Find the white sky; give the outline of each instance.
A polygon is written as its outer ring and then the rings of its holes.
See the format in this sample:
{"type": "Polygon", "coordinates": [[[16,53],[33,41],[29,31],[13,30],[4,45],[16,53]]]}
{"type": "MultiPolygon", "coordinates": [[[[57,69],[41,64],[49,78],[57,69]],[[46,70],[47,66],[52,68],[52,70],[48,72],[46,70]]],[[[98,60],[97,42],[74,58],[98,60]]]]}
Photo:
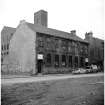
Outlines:
{"type": "Polygon", "coordinates": [[[4,26],[17,27],[20,21],[21,20],[25,19],[28,22],[34,23],[34,12],[36,12],[41,9],[43,9],[47,11],[48,13],[48,27],[64,31],[69,32],[74,29],[77,31],[77,35],[83,38],[84,38],[85,33],[91,31],[93,32],[93,36],[95,37],[102,38],[100,39],[104,38],[104,0],[0,0],[0,32],[3,27],[4,26]]]}

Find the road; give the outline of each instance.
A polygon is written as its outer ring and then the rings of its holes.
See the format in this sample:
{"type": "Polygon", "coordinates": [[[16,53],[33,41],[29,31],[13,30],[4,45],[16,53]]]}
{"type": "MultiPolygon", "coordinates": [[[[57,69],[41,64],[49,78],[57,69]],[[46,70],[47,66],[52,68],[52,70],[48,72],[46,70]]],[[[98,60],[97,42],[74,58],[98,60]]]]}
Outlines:
{"type": "Polygon", "coordinates": [[[27,76],[23,78],[21,77],[13,78],[13,77],[1,80],[2,83],[1,88],[1,104],[4,105],[104,105],[104,74],[102,73],[95,73],[97,74],[92,74],[74,75],[69,74],[49,75],[43,75],[45,76],[38,75],[37,77],[33,77],[27,76]]]}
{"type": "MultiPolygon", "coordinates": [[[[37,82],[46,81],[55,80],[59,80],[73,78],[79,78],[83,77],[81,78],[88,77],[95,77],[104,76],[104,73],[97,73],[93,74],[84,74],[74,75],[68,74],[54,75],[41,75],[34,77],[29,76],[25,77],[15,78],[11,78],[3,79],[5,78],[1,79],[1,85],[10,85],[20,83],[24,83],[37,82]]],[[[102,82],[104,81],[100,82],[98,83],[104,83],[102,82]]]]}

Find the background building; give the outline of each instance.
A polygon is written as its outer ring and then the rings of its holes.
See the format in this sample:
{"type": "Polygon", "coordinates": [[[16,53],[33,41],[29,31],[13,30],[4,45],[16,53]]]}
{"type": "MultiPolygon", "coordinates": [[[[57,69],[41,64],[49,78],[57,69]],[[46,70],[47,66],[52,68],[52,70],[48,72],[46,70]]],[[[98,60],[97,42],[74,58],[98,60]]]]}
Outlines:
{"type": "Polygon", "coordinates": [[[97,38],[93,37],[93,33],[91,32],[87,33],[85,35],[85,41],[86,39],[89,43],[89,62],[90,64],[94,64],[99,65],[103,68],[104,64],[104,40],[97,38]]]}
{"type": "Polygon", "coordinates": [[[6,55],[7,57],[9,53],[9,47],[10,41],[12,37],[16,30],[15,28],[5,26],[2,30],[1,33],[1,64],[3,64],[3,61],[6,55]]]}
{"type": "Polygon", "coordinates": [[[18,73],[61,73],[70,72],[73,68],[84,67],[88,61],[88,42],[82,39],[76,35],[76,31],[74,30],[73,30],[69,33],[54,29],[48,28],[47,23],[47,12],[43,10],[41,10],[34,14],[34,24],[26,22],[25,20],[21,21],[13,35],[10,41],[9,48],[9,56],[6,57],[4,61],[4,63],[8,64],[8,71],[18,73]]]}

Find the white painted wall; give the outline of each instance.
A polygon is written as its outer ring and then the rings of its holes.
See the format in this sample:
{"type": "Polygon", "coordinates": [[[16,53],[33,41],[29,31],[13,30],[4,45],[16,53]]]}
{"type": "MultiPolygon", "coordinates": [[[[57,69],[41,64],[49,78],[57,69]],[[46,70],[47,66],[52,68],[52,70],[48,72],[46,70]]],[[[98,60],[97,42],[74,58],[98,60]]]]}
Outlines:
{"type": "Polygon", "coordinates": [[[22,22],[17,28],[16,32],[14,33],[13,37],[10,42],[10,48],[9,59],[8,57],[9,61],[9,66],[10,64],[9,68],[11,72],[12,69],[12,71],[19,72],[28,72],[32,73],[34,72],[35,74],[36,70],[35,72],[36,68],[35,70],[36,67],[35,62],[36,57],[35,59],[36,56],[35,47],[36,33],[34,32],[30,29],[29,28],[25,22],[22,22]]]}

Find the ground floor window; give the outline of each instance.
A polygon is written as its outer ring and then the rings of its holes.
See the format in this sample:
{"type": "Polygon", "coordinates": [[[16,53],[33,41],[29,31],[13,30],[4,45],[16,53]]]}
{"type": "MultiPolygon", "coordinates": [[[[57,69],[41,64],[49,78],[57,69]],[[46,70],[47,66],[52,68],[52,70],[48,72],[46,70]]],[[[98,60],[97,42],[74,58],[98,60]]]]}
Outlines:
{"type": "Polygon", "coordinates": [[[68,66],[71,67],[72,67],[72,56],[69,56],[68,59],[68,66]]]}
{"type": "Polygon", "coordinates": [[[57,54],[55,54],[55,55],[54,59],[55,57],[54,61],[55,67],[59,67],[59,55],[57,54]]]}
{"type": "Polygon", "coordinates": [[[49,52],[46,56],[46,64],[47,66],[51,66],[51,58],[52,60],[51,55],[49,52]]]}
{"type": "Polygon", "coordinates": [[[82,57],[80,57],[80,67],[83,67],[84,65],[84,58],[82,57]]]}
{"type": "Polygon", "coordinates": [[[62,60],[61,65],[64,67],[66,67],[66,55],[62,55],[62,60]]]}
{"type": "Polygon", "coordinates": [[[78,67],[78,56],[75,56],[75,67],[78,67]]]}

